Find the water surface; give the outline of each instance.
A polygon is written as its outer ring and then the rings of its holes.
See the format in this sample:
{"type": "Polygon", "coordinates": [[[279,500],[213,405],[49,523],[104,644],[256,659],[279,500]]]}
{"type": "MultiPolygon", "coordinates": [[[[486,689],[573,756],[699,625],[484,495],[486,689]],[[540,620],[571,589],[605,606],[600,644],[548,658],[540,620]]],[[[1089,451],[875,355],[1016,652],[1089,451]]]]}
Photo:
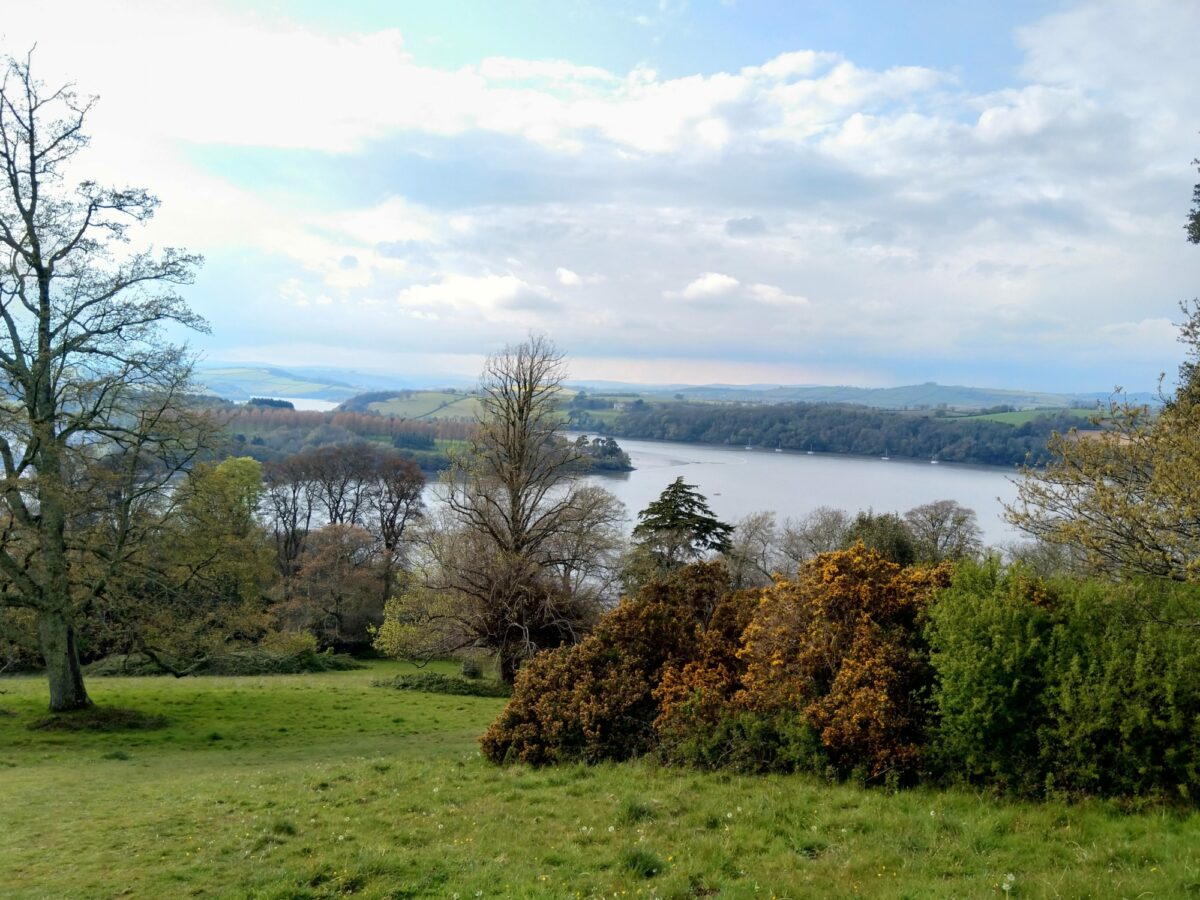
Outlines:
{"type": "Polygon", "coordinates": [[[679,476],[699,488],[718,517],[730,523],[754,511],[773,510],[780,520],[800,517],[819,506],[831,506],[852,512],[870,508],[878,512],[904,512],[920,504],[948,498],[976,511],[985,543],[996,546],[1018,540],[1021,535],[1000,519],[1004,503],[1015,500],[1017,473],[1006,469],[924,461],[866,458],[842,455],[736,448],[668,442],[619,439],[636,468],[634,472],[587,476],[615,493],[626,505],[631,519],[679,476]]]}

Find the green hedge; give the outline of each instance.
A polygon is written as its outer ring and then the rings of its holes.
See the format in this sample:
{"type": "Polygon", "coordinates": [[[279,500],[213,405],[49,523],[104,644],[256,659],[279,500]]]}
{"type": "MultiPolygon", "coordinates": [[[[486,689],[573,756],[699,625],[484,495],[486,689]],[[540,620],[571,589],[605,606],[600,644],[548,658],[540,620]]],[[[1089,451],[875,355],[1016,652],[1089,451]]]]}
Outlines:
{"type": "Polygon", "coordinates": [[[1043,582],[1017,567],[1004,569],[995,562],[964,566],[930,611],[927,632],[935,678],[932,696],[937,722],[931,737],[937,767],[951,778],[1036,794],[1155,795],[1194,799],[1200,790],[1200,644],[1194,630],[1156,620],[1155,612],[1190,604],[1200,618],[1194,587],[1059,579],[1043,582]]]}

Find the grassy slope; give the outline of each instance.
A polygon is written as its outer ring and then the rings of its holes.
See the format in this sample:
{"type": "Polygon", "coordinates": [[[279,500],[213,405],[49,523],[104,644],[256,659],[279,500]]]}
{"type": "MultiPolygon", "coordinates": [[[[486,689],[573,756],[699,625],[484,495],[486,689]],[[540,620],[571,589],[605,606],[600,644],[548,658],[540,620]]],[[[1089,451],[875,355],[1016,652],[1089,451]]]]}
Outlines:
{"type": "Polygon", "coordinates": [[[863,790],[797,777],[756,778],[666,770],[647,763],[537,770],[492,767],[478,758],[474,737],[503,704],[500,700],[417,694],[369,687],[371,679],[412,670],[393,663],[362,672],[252,679],[96,679],[91,687],[98,702],[166,713],[172,724],[160,731],[85,735],[28,731],[46,701],[40,679],[0,680],[0,894],[6,897],[329,897],[352,893],[366,897],[677,896],[1001,896],[1009,872],[1013,896],[1181,896],[1200,891],[1200,816],[1157,811],[1127,816],[1110,804],[1004,804],[960,792],[863,790]]]}
{"type": "Polygon", "coordinates": [[[1025,424],[1037,418],[1051,414],[1064,414],[1077,419],[1080,427],[1086,426],[1090,418],[1098,413],[1096,409],[1066,408],[1058,409],[1037,409],[973,416],[968,418],[981,420],[1002,422],[1016,426],[1025,424]]]}
{"type": "Polygon", "coordinates": [[[425,419],[448,418],[464,418],[473,419],[479,410],[478,398],[468,394],[437,391],[414,391],[408,396],[370,404],[370,408],[382,414],[405,418],[421,418],[425,419]]]}

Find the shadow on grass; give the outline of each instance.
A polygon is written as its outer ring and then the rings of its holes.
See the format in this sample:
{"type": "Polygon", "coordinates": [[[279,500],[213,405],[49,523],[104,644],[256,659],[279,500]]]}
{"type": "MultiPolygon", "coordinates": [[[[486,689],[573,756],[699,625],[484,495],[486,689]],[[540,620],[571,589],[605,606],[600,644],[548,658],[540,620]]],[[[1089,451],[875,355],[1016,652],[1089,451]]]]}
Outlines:
{"type": "Polygon", "coordinates": [[[28,725],[28,730],[54,732],[109,732],[135,730],[153,730],[165,727],[169,721],[165,716],[145,713],[136,710],[106,707],[91,707],[81,710],[53,714],[37,719],[28,725]]]}

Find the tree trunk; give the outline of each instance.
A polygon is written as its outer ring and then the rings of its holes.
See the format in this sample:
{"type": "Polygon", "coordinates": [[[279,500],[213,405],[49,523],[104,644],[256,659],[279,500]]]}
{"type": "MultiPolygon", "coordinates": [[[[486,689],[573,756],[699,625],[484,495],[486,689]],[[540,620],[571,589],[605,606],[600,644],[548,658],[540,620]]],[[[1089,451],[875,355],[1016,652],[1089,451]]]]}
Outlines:
{"type": "Polygon", "coordinates": [[[39,620],[39,634],[41,649],[47,670],[50,692],[50,710],[54,712],[81,709],[90,706],[91,702],[85,689],[75,641],[75,629],[61,610],[42,611],[39,620]]]}
{"type": "Polygon", "coordinates": [[[520,655],[509,648],[503,646],[498,653],[499,678],[506,684],[511,685],[515,682],[516,676],[523,659],[520,655]]]}

